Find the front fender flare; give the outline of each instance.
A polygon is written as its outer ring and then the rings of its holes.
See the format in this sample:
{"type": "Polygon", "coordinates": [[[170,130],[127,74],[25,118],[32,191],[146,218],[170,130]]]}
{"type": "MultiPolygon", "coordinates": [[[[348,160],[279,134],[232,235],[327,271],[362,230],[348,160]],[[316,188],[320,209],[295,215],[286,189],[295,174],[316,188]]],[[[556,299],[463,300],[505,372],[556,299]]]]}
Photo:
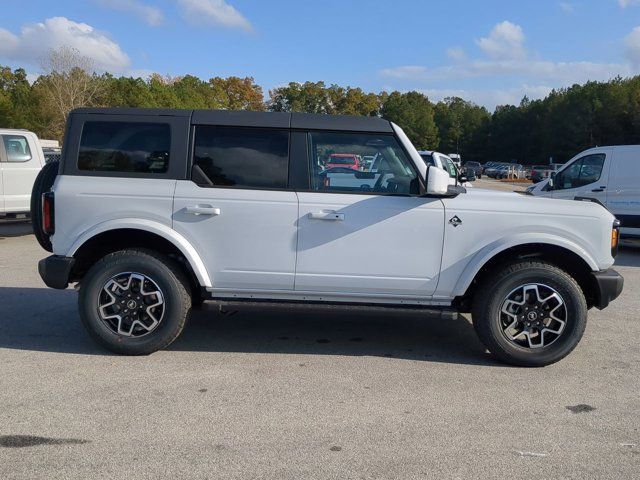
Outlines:
{"type": "Polygon", "coordinates": [[[144,231],[159,235],[173,244],[186,258],[194,272],[198,281],[202,287],[211,287],[213,286],[205,265],[197,251],[186,238],[168,226],[152,220],[137,219],[133,218],[129,219],[125,219],[109,220],[96,225],[79,236],[66,253],[66,257],[73,257],[80,247],[89,240],[97,235],[108,231],[122,229],[132,229],[144,231]]]}
{"type": "Polygon", "coordinates": [[[598,265],[594,257],[578,244],[570,240],[553,234],[542,233],[540,234],[520,234],[501,238],[487,245],[478,251],[467,264],[457,282],[453,292],[453,297],[464,295],[474,279],[483,266],[494,257],[507,249],[523,245],[532,244],[545,244],[564,248],[578,255],[588,264],[592,271],[599,271],[598,265]]]}

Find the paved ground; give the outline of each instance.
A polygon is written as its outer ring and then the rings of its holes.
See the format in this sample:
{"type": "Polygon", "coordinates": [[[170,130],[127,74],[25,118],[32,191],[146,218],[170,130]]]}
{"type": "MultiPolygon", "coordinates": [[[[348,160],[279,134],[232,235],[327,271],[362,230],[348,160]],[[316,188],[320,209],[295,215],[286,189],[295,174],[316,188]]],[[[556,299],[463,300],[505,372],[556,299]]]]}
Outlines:
{"type": "Polygon", "coordinates": [[[76,292],[46,290],[36,272],[36,261],[44,255],[25,225],[0,225],[0,479],[149,479],[166,478],[253,479],[574,478],[636,479],[640,477],[640,321],[640,250],[624,250],[617,262],[627,281],[624,295],[605,312],[592,311],[586,335],[577,350],[561,363],[542,369],[520,369],[497,364],[484,352],[467,320],[446,322],[426,319],[416,314],[353,314],[315,309],[270,308],[220,312],[212,307],[196,313],[180,339],[169,350],[138,358],[115,357],[96,346],[81,328],[76,311],[76,292]]]}
{"type": "Polygon", "coordinates": [[[532,184],[530,182],[524,183],[515,183],[495,180],[485,176],[480,179],[478,179],[473,182],[472,183],[475,188],[486,188],[498,190],[513,191],[523,191],[532,184]]]}

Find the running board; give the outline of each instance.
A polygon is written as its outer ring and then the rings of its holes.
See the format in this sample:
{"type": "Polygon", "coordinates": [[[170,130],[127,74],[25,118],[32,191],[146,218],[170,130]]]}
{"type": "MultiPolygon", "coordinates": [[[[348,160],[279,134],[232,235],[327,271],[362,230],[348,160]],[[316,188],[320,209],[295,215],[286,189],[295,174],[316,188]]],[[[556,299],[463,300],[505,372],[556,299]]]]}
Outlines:
{"type": "Polygon", "coordinates": [[[206,303],[213,305],[228,307],[254,306],[257,307],[276,308],[289,307],[294,308],[321,309],[329,311],[381,312],[408,313],[406,312],[419,313],[431,318],[437,318],[445,320],[457,320],[459,315],[458,311],[448,307],[442,307],[389,304],[367,304],[345,303],[332,303],[317,301],[313,301],[281,300],[277,301],[269,300],[261,300],[253,298],[247,299],[216,299],[206,298],[206,303]]]}

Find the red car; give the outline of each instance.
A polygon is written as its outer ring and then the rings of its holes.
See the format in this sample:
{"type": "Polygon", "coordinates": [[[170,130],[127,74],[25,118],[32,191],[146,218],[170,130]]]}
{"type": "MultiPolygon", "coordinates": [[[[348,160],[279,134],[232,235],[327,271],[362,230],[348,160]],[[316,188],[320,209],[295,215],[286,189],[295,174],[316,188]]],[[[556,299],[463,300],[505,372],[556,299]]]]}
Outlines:
{"type": "Polygon", "coordinates": [[[359,171],[362,170],[362,161],[360,156],[355,154],[331,154],[325,165],[325,169],[335,168],[339,167],[346,168],[359,171]]]}

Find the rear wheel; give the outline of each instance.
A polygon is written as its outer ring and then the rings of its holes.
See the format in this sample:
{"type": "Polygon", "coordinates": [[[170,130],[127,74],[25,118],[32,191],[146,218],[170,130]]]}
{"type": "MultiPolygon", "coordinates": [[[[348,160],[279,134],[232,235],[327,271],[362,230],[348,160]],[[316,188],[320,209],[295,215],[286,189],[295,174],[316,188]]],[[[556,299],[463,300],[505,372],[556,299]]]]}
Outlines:
{"type": "Polygon", "coordinates": [[[145,355],[167,347],[178,337],[185,325],[191,308],[191,300],[189,283],[179,266],[169,259],[154,252],[142,250],[124,250],[107,255],[91,267],[81,283],[79,294],[79,309],[82,322],[89,333],[97,342],[113,352],[128,355],[145,355]]]}
{"type": "Polygon", "coordinates": [[[473,305],[473,324],[480,339],[494,356],[507,363],[520,366],[538,367],[557,362],[570,353],[578,344],[585,330],[587,317],[587,307],[583,292],[575,280],[564,271],[548,263],[531,261],[515,263],[504,267],[496,277],[487,278],[478,286],[473,305]]]}
{"type": "Polygon", "coordinates": [[[50,238],[43,230],[42,225],[42,194],[50,191],[55,181],[59,168],[59,162],[55,161],[45,165],[38,174],[32,188],[30,207],[31,217],[34,234],[40,246],[51,253],[53,250],[50,238]]]}

